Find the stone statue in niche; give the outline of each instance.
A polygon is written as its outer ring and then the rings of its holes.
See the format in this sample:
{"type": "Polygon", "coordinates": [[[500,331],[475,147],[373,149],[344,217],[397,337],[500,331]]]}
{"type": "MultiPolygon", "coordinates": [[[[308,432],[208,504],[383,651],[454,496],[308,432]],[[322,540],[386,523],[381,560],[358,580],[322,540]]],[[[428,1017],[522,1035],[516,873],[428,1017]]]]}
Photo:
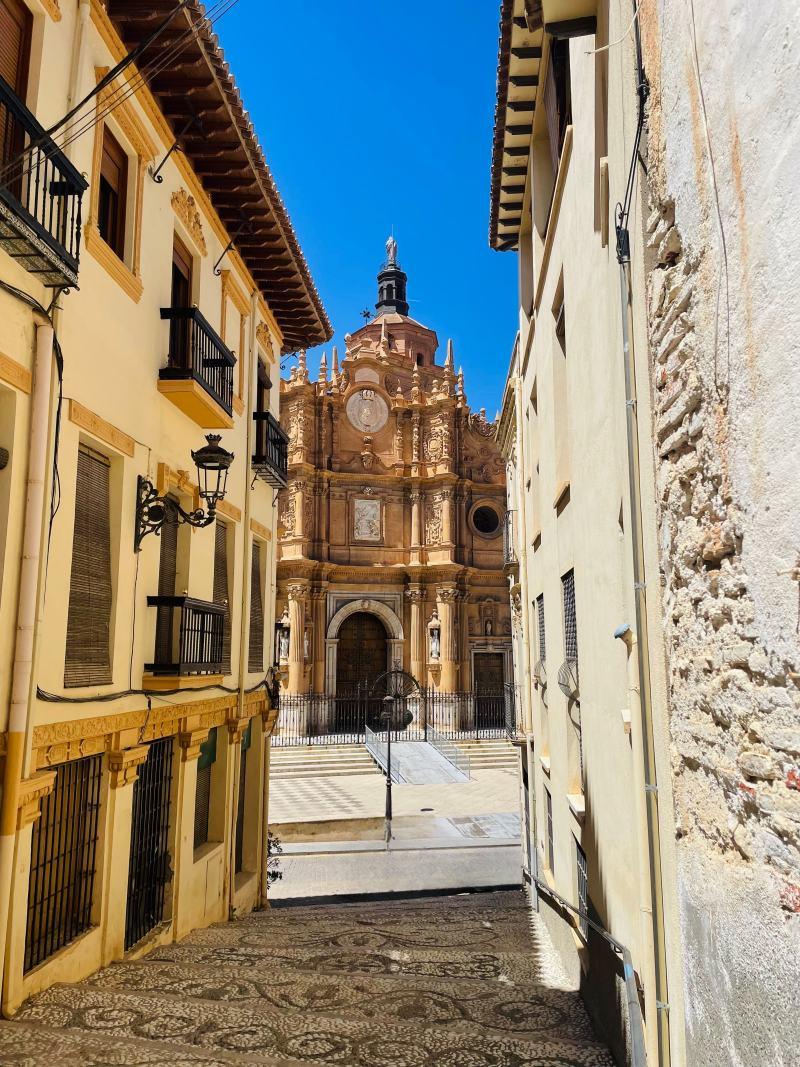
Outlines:
{"type": "Polygon", "coordinates": [[[431,628],[430,633],[430,658],[432,661],[440,659],[440,629],[438,625],[431,628]]]}
{"type": "Polygon", "coordinates": [[[354,539],[361,541],[379,542],[381,538],[380,501],[375,499],[356,499],[354,505],[354,539]]]}
{"type": "Polygon", "coordinates": [[[487,619],[485,623],[485,636],[490,637],[493,635],[493,623],[491,619],[487,619]]]}
{"type": "Polygon", "coordinates": [[[289,645],[290,635],[289,620],[285,610],[280,621],[279,640],[279,661],[283,661],[288,660],[289,652],[289,645]]]}

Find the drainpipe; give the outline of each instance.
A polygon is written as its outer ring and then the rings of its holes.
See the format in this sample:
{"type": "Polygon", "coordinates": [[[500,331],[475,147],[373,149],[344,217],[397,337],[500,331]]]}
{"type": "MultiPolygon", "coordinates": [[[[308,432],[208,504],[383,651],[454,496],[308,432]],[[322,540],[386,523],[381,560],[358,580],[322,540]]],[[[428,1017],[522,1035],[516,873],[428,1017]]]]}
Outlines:
{"type": "MultiPolygon", "coordinates": [[[[251,396],[254,361],[257,308],[257,294],[255,290],[251,295],[250,324],[244,394],[244,416],[246,420],[246,455],[244,459],[246,471],[243,523],[242,577],[237,694],[238,716],[241,720],[245,714],[245,678],[247,622],[248,614],[247,610],[252,539],[250,535],[251,503],[251,459],[253,447],[253,425],[251,405],[251,396]]],[[[235,810],[238,805],[238,781],[241,764],[241,759],[234,766],[234,784],[231,811],[233,817],[229,858],[229,911],[232,916],[235,885],[235,810]]]]}
{"type": "MultiPolygon", "coordinates": [[[[91,0],[80,0],[73,43],[66,111],[71,112],[77,96],[80,73],[80,64],[87,27],[89,21],[91,8],[91,0]]],[[[67,154],[71,156],[76,151],[73,146],[71,150],[67,148],[67,154]]]]}
{"type": "MultiPolygon", "coordinates": [[[[642,854],[640,890],[643,934],[647,955],[647,976],[645,980],[653,991],[656,1011],[655,1026],[648,1027],[648,1045],[652,1052],[651,1058],[662,1067],[670,1064],[669,1005],[667,980],[657,775],[656,769],[647,619],[647,598],[645,577],[635,359],[632,346],[632,306],[629,253],[620,257],[621,308],[626,401],[627,448],[635,612],[635,632],[624,626],[614,635],[625,642],[628,651],[637,810],[642,854]]],[[[622,249],[627,253],[626,241],[622,249]]]]}
{"type": "Polygon", "coordinates": [[[0,972],[4,972],[15,861],[17,812],[27,753],[30,746],[33,666],[37,632],[47,470],[50,407],[54,333],[53,326],[49,322],[36,325],[36,347],[30,413],[28,468],[14,658],[11,682],[11,700],[7,730],[7,746],[0,813],[0,972]]]}

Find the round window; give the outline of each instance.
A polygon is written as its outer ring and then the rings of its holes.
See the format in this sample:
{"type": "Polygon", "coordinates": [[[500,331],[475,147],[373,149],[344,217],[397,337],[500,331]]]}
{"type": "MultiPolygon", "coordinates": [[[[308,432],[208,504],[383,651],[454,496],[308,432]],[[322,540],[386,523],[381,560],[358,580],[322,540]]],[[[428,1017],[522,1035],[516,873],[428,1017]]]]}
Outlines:
{"type": "Polygon", "coordinates": [[[490,536],[496,533],[500,524],[500,519],[498,513],[493,507],[486,505],[481,505],[475,509],[472,515],[472,522],[477,532],[485,536],[490,536]]]}

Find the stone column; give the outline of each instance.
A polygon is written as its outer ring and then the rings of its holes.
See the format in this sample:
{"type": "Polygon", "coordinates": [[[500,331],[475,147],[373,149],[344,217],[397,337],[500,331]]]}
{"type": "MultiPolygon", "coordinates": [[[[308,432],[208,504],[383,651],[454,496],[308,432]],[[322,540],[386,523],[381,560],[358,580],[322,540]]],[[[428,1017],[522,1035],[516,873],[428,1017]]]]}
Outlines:
{"type": "Polygon", "coordinates": [[[458,622],[459,644],[458,656],[460,664],[459,681],[459,688],[463,693],[470,688],[470,652],[468,622],[468,607],[470,600],[469,590],[460,590],[458,594],[458,622]]]}
{"type": "Polygon", "coordinates": [[[319,694],[324,692],[325,682],[325,655],[327,583],[324,585],[315,587],[311,594],[313,614],[312,677],[312,692],[319,694]]]}
{"type": "Polygon", "coordinates": [[[445,489],[441,491],[442,523],[442,541],[445,546],[453,546],[453,491],[450,489],[445,489]]]}
{"type": "Polygon", "coordinates": [[[305,692],[304,649],[305,610],[306,587],[300,584],[290,584],[287,588],[287,596],[289,604],[289,620],[290,630],[287,692],[295,694],[305,692]]]}
{"type": "Polygon", "coordinates": [[[415,489],[410,492],[410,498],[412,507],[411,528],[411,563],[421,563],[420,557],[422,544],[422,493],[415,489]]]}
{"type": "Polygon", "coordinates": [[[309,532],[305,529],[304,500],[306,488],[306,483],[301,480],[297,480],[293,485],[294,495],[294,535],[297,540],[302,540],[309,537],[309,532]]]}
{"type": "Polygon", "coordinates": [[[437,601],[441,630],[441,665],[440,688],[441,692],[456,692],[458,688],[458,668],[455,627],[456,604],[458,591],[454,586],[443,586],[438,589],[437,601]]]}
{"type": "Polygon", "coordinates": [[[423,615],[425,592],[422,586],[415,584],[406,589],[405,596],[410,605],[410,672],[424,688],[426,684],[426,673],[425,623],[423,615]]]}

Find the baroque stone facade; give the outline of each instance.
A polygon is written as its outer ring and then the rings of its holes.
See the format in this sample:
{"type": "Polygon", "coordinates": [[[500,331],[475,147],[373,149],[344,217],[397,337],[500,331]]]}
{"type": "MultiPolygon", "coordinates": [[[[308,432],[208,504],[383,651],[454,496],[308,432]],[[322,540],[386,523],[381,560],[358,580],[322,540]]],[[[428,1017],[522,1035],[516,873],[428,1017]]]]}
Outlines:
{"type": "Polygon", "coordinates": [[[345,356],[340,365],[336,348],[330,370],[323,354],[317,382],[310,381],[304,353],[281,388],[281,419],[289,438],[289,485],[281,492],[277,614],[284,622],[276,644],[284,685],[289,692],[339,693],[371,683],[384,669],[402,666],[422,684],[450,692],[472,690],[479,674],[488,686],[500,687],[510,678],[510,619],[503,576],[504,470],[490,422],[468,407],[462,371],[455,372],[451,342],[443,365],[436,364],[437,335],[407,315],[405,279],[392,248],[379,278],[378,316],[347,338],[345,356]],[[365,614],[379,620],[378,630],[354,617],[365,614]]]}

